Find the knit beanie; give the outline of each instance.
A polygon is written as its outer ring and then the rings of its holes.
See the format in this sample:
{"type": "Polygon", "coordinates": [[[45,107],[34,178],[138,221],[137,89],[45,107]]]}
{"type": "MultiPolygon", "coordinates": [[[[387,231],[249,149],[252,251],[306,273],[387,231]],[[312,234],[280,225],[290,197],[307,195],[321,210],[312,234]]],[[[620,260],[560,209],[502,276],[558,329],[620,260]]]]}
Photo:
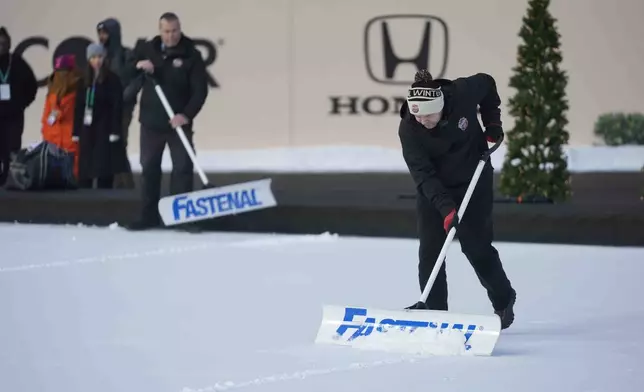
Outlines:
{"type": "Polygon", "coordinates": [[[418,71],[415,75],[414,82],[408,92],[407,101],[411,114],[417,116],[428,115],[440,112],[444,106],[444,97],[440,85],[434,81],[432,75],[425,69],[418,71]]]}
{"type": "Polygon", "coordinates": [[[11,48],[11,37],[8,32],[7,29],[3,26],[1,27],[0,28],[0,36],[4,36],[7,39],[8,43],[9,49],[11,48]]]}
{"type": "Polygon", "coordinates": [[[55,58],[54,67],[55,70],[70,70],[74,69],[76,65],[75,56],[70,54],[64,54],[66,55],[61,55],[55,58]]]}
{"type": "Polygon", "coordinates": [[[86,51],[86,56],[88,60],[92,57],[97,56],[105,56],[105,50],[103,46],[99,44],[95,43],[92,43],[87,46],[86,51]]]}

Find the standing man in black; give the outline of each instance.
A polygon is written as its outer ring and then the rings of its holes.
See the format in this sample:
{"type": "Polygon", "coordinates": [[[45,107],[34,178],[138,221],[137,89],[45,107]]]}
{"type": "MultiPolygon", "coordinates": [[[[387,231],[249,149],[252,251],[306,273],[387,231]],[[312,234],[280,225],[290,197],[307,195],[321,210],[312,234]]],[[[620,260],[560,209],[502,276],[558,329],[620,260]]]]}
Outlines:
{"type": "Polygon", "coordinates": [[[133,80],[126,96],[142,86],[140,105],[140,161],[142,168],[142,193],[143,201],[141,219],[128,227],[132,230],[140,230],[162,226],[157,207],[160,196],[162,154],[167,143],[170,150],[173,166],[171,176],[170,193],[175,194],[193,191],[193,164],[174,128],[182,127],[192,147],[193,144],[193,122],[205,103],[208,93],[206,66],[193,41],[182,33],[179,18],[173,13],[165,13],[160,17],[159,24],[160,34],[144,44],[135,49],[135,68],[153,78],[159,83],[176,115],[169,119],[151,81],[140,75],[133,80]]]}
{"type": "MultiPolygon", "coordinates": [[[[485,165],[463,217],[459,223],[457,211],[480,159],[483,153],[488,150],[488,142],[496,142],[503,134],[500,116],[500,100],[494,79],[489,75],[481,73],[468,77],[452,80],[440,79],[434,80],[427,70],[417,72],[406,101],[400,111],[399,135],[404,158],[417,188],[417,205],[419,240],[419,283],[423,292],[450,229],[454,226],[463,251],[486,290],[495,312],[501,319],[502,330],[508,328],[514,320],[513,308],[516,294],[504,270],[498,252],[492,244],[493,238],[492,208],[493,202],[493,168],[489,159],[485,165]],[[478,107],[486,132],[482,131],[477,115],[478,107]]],[[[435,310],[448,310],[448,295],[445,263],[443,263],[424,307],[435,310]]],[[[417,303],[407,309],[419,308],[417,303]]]]}
{"type": "Polygon", "coordinates": [[[36,97],[38,87],[35,75],[29,64],[20,56],[11,52],[11,38],[5,27],[0,27],[0,187],[5,184],[9,171],[11,153],[17,152],[21,149],[24,126],[24,112],[32,104],[36,97]]]}

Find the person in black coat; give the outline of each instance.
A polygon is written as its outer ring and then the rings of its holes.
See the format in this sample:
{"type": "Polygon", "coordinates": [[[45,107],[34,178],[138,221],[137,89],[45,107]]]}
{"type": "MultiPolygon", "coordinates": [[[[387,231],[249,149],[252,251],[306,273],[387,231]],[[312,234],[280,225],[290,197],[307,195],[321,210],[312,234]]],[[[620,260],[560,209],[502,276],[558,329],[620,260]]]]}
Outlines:
{"type": "Polygon", "coordinates": [[[34,102],[37,92],[37,80],[31,66],[20,56],[11,52],[11,38],[6,28],[0,26],[0,187],[5,183],[9,170],[11,153],[16,153],[21,149],[24,126],[24,112],[34,102]]]}
{"type": "MultiPolygon", "coordinates": [[[[133,51],[123,46],[122,41],[121,23],[115,18],[108,18],[99,22],[96,26],[99,43],[105,47],[106,51],[106,61],[111,71],[118,75],[124,88],[128,86],[131,79],[135,76],[127,65],[132,61],[133,51]]],[[[123,134],[121,139],[127,151],[129,130],[137,100],[136,95],[130,100],[124,101],[123,110],[123,134]]],[[[134,188],[134,182],[129,160],[123,163],[128,169],[127,171],[117,174],[115,178],[115,188],[134,188]]]]}
{"type": "MultiPolygon", "coordinates": [[[[158,210],[158,203],[160,198],[162,171],[161,167],[163,150],[168,146],[172,162],[172,171],[170,181],[170,194],[190,193],[193,189],[193,164],[175,129],[181,125],[190,146],[194,150],[193,137],[195,120],[205,104],[208,93],[208,84],[206,67],[201,54],[194,41],[182,33],[181,24],[177,15],[173,13],[164,13],[159,20],[159,35],[144,43],[137,46],[131,68],[138,74],[124,91],[124,101],[130,101],[141,90],[139,111],[140,133],[140,150],[142,207],[140,219],[126,227],[132,230],[143,230],[158,227],[162,225],[158,210]],[[162,89],[175,115],[170,119],[157,93],[151,79],[155,79],[162,89]]],[[[192,225],[191,230],[198,228],[192,225]]]]}
{"type": "MultiPolygon", "coordinates": [[[[419,280],[421,291],[425,288],[450,229],[455,226],[462,251],[473,267],[493,306],[495,313],[500,317],[502,329],[507,329],[513,322],[516,293],[505,272],[497,250],[493,245],[493,168],[489,160],[485,165],[463,217],[460,223],[457,213],[482,154],[488,150],[488,142],[496,143],[503,135],[500,113],[501,101],[496,88],[496,83],[492,76],[482,73],[450,80],[433,78],[427,70],[421,70],[415,74],[415,80],[400,111],[399,135],[404,159],[417,189],[417,204],[419,244],[419,280]],[[484,133],[477,116],[477,109],[480,109],[481,119],[485,128],[484,133]]],[[[448,311],[448,297],[446,267],[442,264],[426,303],[413,305],[407,309],[421,308],[448,311]]]]}
{"type": "Polygon", "coordinates": [[[92,188],[95,179],[97,183],[97,188],[113,188],[114,175],[127,170],[125,157],[126,153],[123,141],[123,133],[122,110],[123,104],[122,85],[118,76],[108,68],[105,58],[106,52],[104,47],[99,44],[91,44],[86,48],[88,65],[83,82],[79,84],[74,117],[73,139],[79,143],[79,183],[81,187],[92,188]]]}

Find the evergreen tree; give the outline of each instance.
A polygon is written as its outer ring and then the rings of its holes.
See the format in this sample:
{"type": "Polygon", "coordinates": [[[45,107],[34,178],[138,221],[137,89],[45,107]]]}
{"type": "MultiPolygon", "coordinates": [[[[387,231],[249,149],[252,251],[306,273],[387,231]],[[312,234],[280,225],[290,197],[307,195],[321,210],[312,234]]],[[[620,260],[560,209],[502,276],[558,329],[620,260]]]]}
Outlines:
{"type": "MultiPolygon", "coordinates": [[[[644,201],[644,187],[641,188],[640,200],[643,201],[644,201]]],[[[644,165],[641,170],[644,174],[644,165]]]]}
{"type": "Polygon", "coordinates": [[[530,197],[547,198],[553,200],[566,200],[570,195],[569,174],[563,148],[568,143],[569,135],[565,128],[568,123],[565,113],[569,108],[565,92],[568,80],[567,73],[559,68],[562,58],[559,38],[554,19],[548,10],[550,0],[529,0],[528,11],[519,34],[523,41],[518,50],[518,64],[514,67],[509,86],[516,89],[516,94],[509,101],[509,114],[515,118],[515,128],[506,131],[507,151],[501,175],[500,191],[506,195],[516,197],[530,197]]]}

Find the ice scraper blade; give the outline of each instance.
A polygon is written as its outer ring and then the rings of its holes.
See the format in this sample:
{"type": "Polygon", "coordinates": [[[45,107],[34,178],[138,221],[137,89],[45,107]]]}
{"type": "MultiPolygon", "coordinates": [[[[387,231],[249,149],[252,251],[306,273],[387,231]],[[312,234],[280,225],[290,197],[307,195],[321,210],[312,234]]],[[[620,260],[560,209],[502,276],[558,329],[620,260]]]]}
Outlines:
{"type": "Polygon", "coordinates": [[[158,210],[164,224],[170,226],[230,215],[235,215],[274,207],[278,204],[271,190],[271,178],[217,187],[212,187],[197,191],[182,194],[167,196],[161,199],[158,204],[158,210]]]}
{"type": "Polygon", "coordinates": [[[359,349],[425,355],[458,356],[491,356],[501,332],[500,318],[494,314],[488,316],[429,310],[387,310],[358,307],[326,305],[323,309],[322,321],[315,340],[315,344],[327,344],[345,346],[359,349]]]}

